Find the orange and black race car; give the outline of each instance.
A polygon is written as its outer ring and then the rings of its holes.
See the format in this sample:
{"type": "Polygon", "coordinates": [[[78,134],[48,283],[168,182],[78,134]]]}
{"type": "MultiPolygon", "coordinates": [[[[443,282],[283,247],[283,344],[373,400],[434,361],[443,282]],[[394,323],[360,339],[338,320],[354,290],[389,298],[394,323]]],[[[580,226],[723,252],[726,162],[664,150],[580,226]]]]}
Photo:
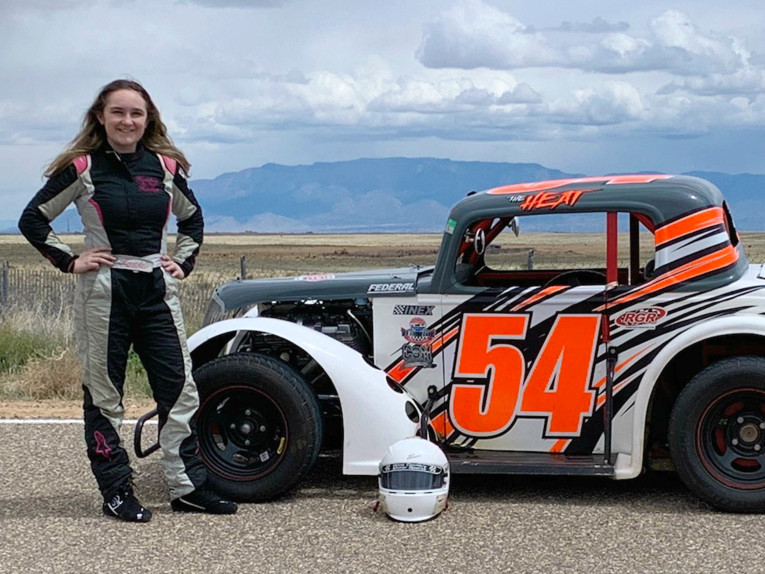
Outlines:
{"type": "Polygon", "coordinates": [[[445,451],[453,473],[497,473],[591,475],[631,479],[650,466],[672,467],[691,490],[716,508],[739,512],[765,512],[765,277],[761,265],[749,265],[721,191],[708,182],[694,177],[643,174],[572,179],[510,185],[467,195],[449,214],[436,266],[231,282],[215,290],[205,326],[189,339],[201,401],[197,422],[202,454],[214,484],[233,499],[258,501],[275,497],[297,485],[322,448],[341,447],[344,473],[377,475],[379,461],[390,443],[423,432],[445,451]],[[588,266],[566,265],[567,253],[583,238],[602,255],[588,266]],[[536,230],[555,230],[559,252],[550,263],[534,251],[536,230]]]}

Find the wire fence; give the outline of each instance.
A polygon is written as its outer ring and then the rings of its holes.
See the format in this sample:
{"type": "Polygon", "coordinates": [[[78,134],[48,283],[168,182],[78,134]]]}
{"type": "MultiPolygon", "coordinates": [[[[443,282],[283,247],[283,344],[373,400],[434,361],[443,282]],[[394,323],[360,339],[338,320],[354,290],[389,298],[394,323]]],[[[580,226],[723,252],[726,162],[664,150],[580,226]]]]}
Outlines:
{"type": "MultiPolygon", "coordinates": [[[[73,304],[76,281],[76,275],[62,273],[54,269],[47,270],[16,268],[4,263],[0,269],[0,316],[6,311],[32,310],[50,315],[61,314],[61,310],[69,308],[73,304]]],[[[188,333],[192,332],[200,327],[211,296],[214,289],[223,283],[234,278],[231,274],[196,273],[179,283],[179,294],[188,333]]]]}

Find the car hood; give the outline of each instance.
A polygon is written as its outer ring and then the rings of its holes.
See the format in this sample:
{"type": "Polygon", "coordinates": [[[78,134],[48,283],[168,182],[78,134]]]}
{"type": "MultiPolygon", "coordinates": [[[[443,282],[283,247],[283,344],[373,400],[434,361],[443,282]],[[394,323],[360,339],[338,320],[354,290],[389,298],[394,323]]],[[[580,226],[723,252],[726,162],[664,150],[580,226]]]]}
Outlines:
{"type": "Polygon", "coordinates": [[[231,281],[217,288],[213,296],[223,312],[263,302],[280,301],[294,301],[312,299],[330,300],[337,299],[348,299],[384,296],[402,296],[415,294],[417,290],[418,277],[425,273],[432,271],[433,267],[414,267],[341,273],[320,273],[290,277],[231,281]]]}

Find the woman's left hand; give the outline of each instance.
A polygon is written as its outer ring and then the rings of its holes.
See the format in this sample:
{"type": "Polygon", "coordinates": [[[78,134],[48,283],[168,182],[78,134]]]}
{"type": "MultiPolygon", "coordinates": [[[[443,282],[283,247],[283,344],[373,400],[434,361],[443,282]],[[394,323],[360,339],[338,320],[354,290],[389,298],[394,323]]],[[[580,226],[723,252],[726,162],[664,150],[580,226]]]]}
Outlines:
{"type": "Polygon", "coordinates": [[[161,265],[170,275],[176,279],[181,280],[185,278],[185,273],[178,263],[177,263],[169,256],[164,253],[161,257],[161,265]]]}

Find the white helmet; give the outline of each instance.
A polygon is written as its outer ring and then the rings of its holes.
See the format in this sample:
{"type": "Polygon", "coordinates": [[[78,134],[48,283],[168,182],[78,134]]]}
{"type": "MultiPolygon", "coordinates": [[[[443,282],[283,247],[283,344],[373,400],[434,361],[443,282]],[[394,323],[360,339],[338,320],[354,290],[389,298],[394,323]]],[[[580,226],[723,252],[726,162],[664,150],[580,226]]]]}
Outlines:
{"type": "Polygon", "coordinates": [[[379,465],[380,472],[378,476],[381,508],[393,519],[406,522],[417,522],[434,518],[445,508],[449,489],[449,465],[446,457],[438,446],[422,438],[408,438],[395,443],[388,448],[379,465]]]}

